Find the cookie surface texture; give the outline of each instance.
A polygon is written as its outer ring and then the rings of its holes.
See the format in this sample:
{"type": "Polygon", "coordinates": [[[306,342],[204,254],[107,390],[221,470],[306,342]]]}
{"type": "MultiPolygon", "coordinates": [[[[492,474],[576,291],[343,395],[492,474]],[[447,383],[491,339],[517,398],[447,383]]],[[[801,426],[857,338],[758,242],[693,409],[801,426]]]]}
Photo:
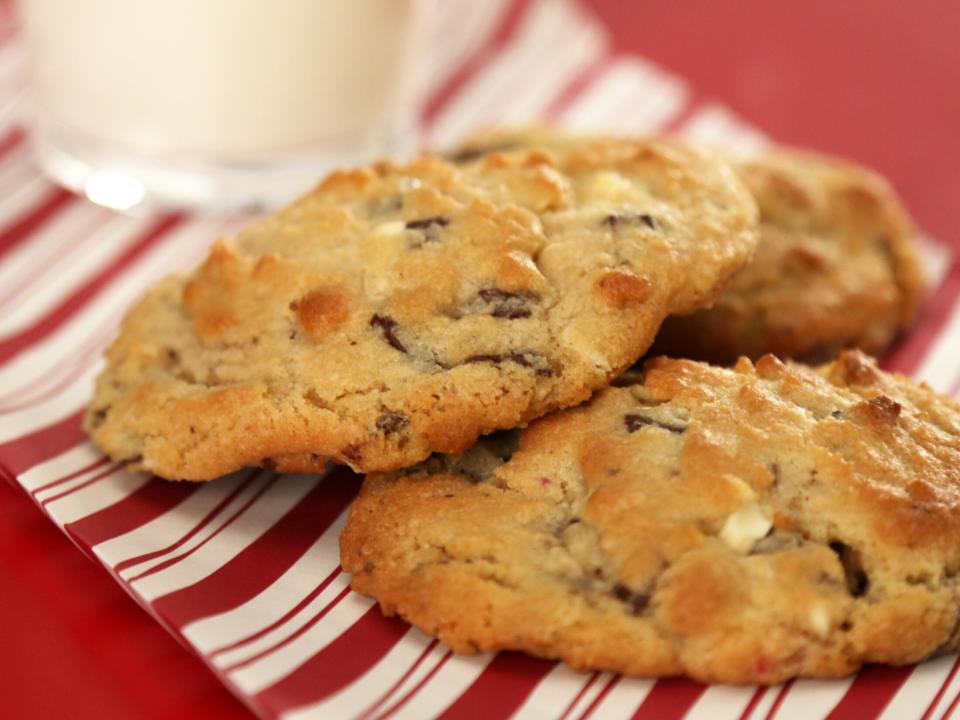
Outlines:
{"type": "Polygon", "coordinates": [[[825,361],[844,348],[856,348],[879,355],[913,322],[925,289],[914,227],[891,187],[877,174],[849,163],[805,153],[780,150],[737,163],[737,171],[756,197],[761,214],[761,238],[754,260],[738,274],[713,308],[666,321],[653,352],[730,365],[741,355],[756,358],[766,353],[813,362],[825,361]]]}
{"type": "Polygon", "coordinates": [[[265,465],[284,471],[317,471],[330,459],[363,471],[396,469],[417,462],[433,452],[462,452],[481,434],[522,425],[547,412],[583,401],[647,350],[664,316],[709,305],[725,282],[750,257],[757,238],[756,203],[725,162],[709,154],[665,141],[577,143],[554,153],[526,151],[492,154],[463,168],[429,155],[404,166],[385,164],[335,174],[285,210],[216,245],[203,265],[187,277],[171,278],[150,291],[129,314],[110,350],[85,420],[94,443],[116,459],[169,478],[209,479],[244,466],[265,465]]]}
{"type": "Polygon", "coordinates": [[[507,433],[494,434],[460,457],[436,456],[410,470],[368,476],[341,538],[341,561],[356,590],[376,597],[387,613],[400,615],[460,651],[520,650],[587,668],[657,676],[687,675],[706,682],[777,683],[796,676],[829,677],[850,673],[866,662],[901,664],[958,649],[960,629],[960,405],[908,379],[882,373],[865,355],[849,350],[832,363],[815,369],[765,356],[754,365],[744,358],[731,370],[686,360],[652,360],[641,384],[604,389],[587,404],[540,419],[520,433],[518,449],[507,433]]]}

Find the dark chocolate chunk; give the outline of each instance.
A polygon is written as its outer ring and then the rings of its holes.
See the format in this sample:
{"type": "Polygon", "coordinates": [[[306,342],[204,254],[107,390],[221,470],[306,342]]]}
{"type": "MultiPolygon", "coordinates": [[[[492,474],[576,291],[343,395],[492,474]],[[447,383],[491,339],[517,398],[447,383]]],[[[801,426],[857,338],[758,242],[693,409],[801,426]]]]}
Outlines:
{"type": "Polygon", "coordinates": [[[399,324],[391,317],[386,315],[374,314],[371,318],[369,325],[380,330],[385,340],[393,347],[401,352],[405,353],[409,352],[396,336],[396,330],[399,324]]]}
{"type": "Polygon", "coordinates": [[[391,410],[385,408],[376,421],[376,428],[385,435],[388,436],[401,430],[409,424],[409,417],[403,413],[391,410]]]}
{"type": "Polygon", "coordinates": [[[484,302],[493,306],[492,316],[497,318],[514,319],[530,317],[532,313],[529,307],[530,300],[536,299],[532,295],[525,293],[517,293],[501,290],[497,288],[485,288],[478,291],[478,297],[484,302]]]}
{"type": "Polygon", "coordinates": [[[508,150],[517,147],[516,143],[503,142],[494,144],[469,147],[464,148],[454,153],[447,154],[446,158],[452,162],[457,163],[465,163],[479,158],[491,153],[508,150]]]}
{"type": "Polygon", "coordinates": [[[860,597],[865,594],[869,586],[869,579],[863,568],[859,552],[841,541],[831,541],[828,546],[837,554],[843,569],[848,591],[854,597],[860,597]]]}
{"type": "Polygon", "coordinates": [[[443,227],[448,225],[450,221],[450,218],[446,216],[433,216],[429,217],[410,221],[408,221],[405,226],[407,229],[416,230],[424,230],[436,226],[443,227]]]}
{"type": "Polygon", "coordinates": [[[504,362],[511,362],[527,368],[535,368],[536,375],[543,377],[549,377],[553,375],[553,370],[546,363],[545,358],[541,355],[533,351],[522,351],[506,354],[481,354],[468,357],[462,362],[467,363],[478,363],[487,362],[495,364],[500,364],[504,362]]]}
{"type": "Polygon", "coordinates": [[[635,224],[642,224],[652,230],[656,230],[659,226],[658,222],[652,215],[645,213],[626,213],[622,214],[611,214],[604,217],[602,224],[614,230],[622,225],[635,224]]]}
{"type": "Polygon", "coordinates": [[[628,432],[632,433],[636,431],[641,427],[649,425],[677,434],[681,434],[686,431],[686,426],[675,425],[659,421],[643,415],[637,414],[628,414],[624,416],[624,423],[628,432]]]}
{"type": "Polygon", "coordinates": [[[633,614],[638,615],[642,613],[648,605],[650,600],[649,594],[645,593],[636,593],[632,591],[626,586],[621,583],[617,583],[613,587],[612,591],[615,598],[629,606],[633,614]]]}

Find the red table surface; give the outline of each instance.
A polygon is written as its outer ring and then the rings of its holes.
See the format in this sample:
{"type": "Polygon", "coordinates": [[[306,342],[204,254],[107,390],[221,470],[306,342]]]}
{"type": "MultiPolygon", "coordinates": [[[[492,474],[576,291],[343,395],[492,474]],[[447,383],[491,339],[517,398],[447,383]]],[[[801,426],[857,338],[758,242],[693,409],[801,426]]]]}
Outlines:
{"type": "MultiPolygon", "coordinates": [[[[790,4],[760,0],[590,0],[609,26],[616,48],[646,56],[690,79],[704,99],[718,98],[778,140],[845,154],[878,168],[894,181],[921,225],[932,234],[960,246],[960,48],[955,36],[960,24],[960,4],[946,0],[849,2],[818,0],[790,4]]],[[[105,572],[85,558],[20,492],[0,481],[0,711],[5,717],[82,718],[250,717],[249,713],[191,656],[135,605],[105,572]]]]}

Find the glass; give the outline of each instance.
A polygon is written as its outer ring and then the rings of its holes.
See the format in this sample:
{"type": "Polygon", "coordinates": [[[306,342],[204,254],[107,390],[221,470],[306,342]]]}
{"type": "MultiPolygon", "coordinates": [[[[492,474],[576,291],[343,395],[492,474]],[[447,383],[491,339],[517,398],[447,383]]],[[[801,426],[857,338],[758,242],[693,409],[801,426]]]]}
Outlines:
{"type": "Polygon", "coordinates": [[[68,0],[21,0],[20,7],[30,55],[33,109],[32,135],[40,164],[53,179],[101,204],[123,209],[145,206],[171,206],[220,210],[276,207],[305,190],[332,167],[355,164],[375,156],[402,153],[413,145],[417,63],[430,4],[427,0],[68,0]]]}

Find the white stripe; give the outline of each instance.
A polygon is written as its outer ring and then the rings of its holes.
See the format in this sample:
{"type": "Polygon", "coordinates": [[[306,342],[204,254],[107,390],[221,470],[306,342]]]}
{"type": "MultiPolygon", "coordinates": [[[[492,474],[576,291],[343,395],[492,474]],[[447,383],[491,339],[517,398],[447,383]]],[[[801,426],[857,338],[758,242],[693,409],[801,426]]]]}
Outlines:
{"type": "Polygon", "coordinates": [[[782,683],[781,685],[772,686],[768,687],[766,691],[760,698],[748,718],[748,720],[764,720],[775,702],[783,687],[782,683]]]}
{"type": "Polygon", "coordinates": [[[196,490],[173,508],[150,521],[124,534],[104,541],[92,548],[100,560],[110,568],[114,568],[123,562],[135,557],[160,551],[175,543],[200,524],[204,517],[208,514],[249,475],[250,470],[200,485],[196,490]]]}
{"type": "Polygon", "coordinates": [[[681,80],[651,63],[633,57],[617,59],[597,78],[591,83],[558,119],[559,124],[575,130],[585,131],[601,129],[609,131],[632,133],[648,131],[661,126],[679,113],[687,103],[689,94],[685,84],[681,80]]]}
{"type": "Polygon", "coordinates": [[[590,705],[614,677],[614,673],[604,672],[599,675],[596,679],[570,709],[569,713],[566,716],[567,720],[576,720],[588,709],[590,705]]]}
{"type": "MultiPolygon", "coordinates": [[[[322,700],[291,710],[281,716],[286,720],[310,720],[315,719],[357,717],[378,702],[416,661],[423,653],[433,639],[412,626],[404,636],[365,673],[350,684],[322,700]]],[[[377,708],[381,710],[397,698],[397,693],[391,692],[377,708]]]]}
{"type": "Polygon", "coordinates": [[[945,245],[925,235],[921,235],[919,244],[924,272],[928,287],[934,288],[938,286],[945,275],[953,257],[951,250],[945,245]]]}
{"type": "Polygon", "coordinates": [[[319,621],[302,635],[283,647],[259,660],[230,674],[229,679],[245,694],[255,694],[287,676],[345,632],[366,612],[372,607],[374,600],[355,593],[350,593],[319,621]]]}
{"type": "MultiPolygon", "coordinates": [[[[183,534],[166,535],[166,539],[177,538],[172,543],[168,542],[164,547],[170,548],[166,551],[130,566],[125,567],[118,573],[121,579],[128,580],[135,578],[153,568],[193,550],[209,539],[247,503],[270,482],[273,476],[269,473],[263,472],[257,474],[211,518],[201,527],[193,526],[183,534]],[[168,547],[182,539],[186,539],[174,547],[168,547]],[[197,530],[187,538],[186,535],[193,530],[197,530]]],[[[166,515],[179,515],[176,508],[166,515]]],[[[233,489],[238,483],[234,482],[228,485],[229,490],[233,489]]],[[[216,485],[220,483],[206,483],[216,485]]]]}
{"type": "Polygon", "coordinates": [[[513,720],[537,720],[544,717],[558,717],[590,679],[590,674],[575,671],[565,664],[559,663],[542,679],[513,716],[513,720]]]}
{"type": "Polygon", "coordinates": [[[747,705],[757,689],[755,686],[746,686],[738,687],[722,685],[711,685],[705,690],[685,716],[683,720],[715,720],[719,718],[738,718],[747,705]]]}
{"type": "Polygon", "coordinates": [[[496,30],[505,10],[512,4],[512,0],[485,0],[481,3],[474,0],[445,0],[438,6],[433,31],[428,68],[424,81],[435,89],[451,78],[489,39],[496,30]]]}
{"type": "Polygon", "coordinates": [[[97,475],[104,474],[111,471],[111,464],[105,464],[99,465],[79,474],[75,477],[68,481],[60,483],[39,491],[35,491],[34,497],[36,501],[42,503],[50,499],[67,492],[82,485],[97,475]]]}
{"type": "Polygon", "coordinates": [[[778,720],[805,720],[824,717],[831,711],[844,696],[853,681],[853,677],[836,680],[798,680],[791,686],[774,717],[778,720]]]}
{"type": "Polygon", "coordinates": [[[60,526],[79,520],[114,504],[134,493],[150,480],[150,476],[143,473],[133,473],[121,467],[113,474],[67,496],[46,505],[47,511],[60,526]]]}
{"type": "Polygon", "coordinates": [[[632,717],[649,693],[656,681],[652,679],[645,679],[622,677],[617,684],[600,703],[590,717],[599,720],[628,720],[632,717]]]}
{"type": "MultiPolygon", "coordinates": [[[[419,664],[382,705],[378,707],[373,717],[380,717],[390,712],[398,702],[403,701],[405,696],[413,690],[430,672],[434,671],[443,660],[444,656],[449,652],[449,648],[437,642],[427,654],[423,661],[419,664]]],[[[405,703],[396,713],[395,717],[404,717],[405,703]]]]}
{"type": "Polygon", "coordinates": [[[764,134],[741,119],[726,107],[716,104],[710,104],[698,110],[685,124],[680,133],[693,141],[712,145],[716,145],[740,154],[750,154],[763,149],[770,142],[764,134]]]}
{"type": "Polygon", "coordinates": [[[470,129],[496,122],[517,121],[533,117],[543,110],[571,79],[570,74],[600,55],[605,45],[605,38],[599,26],[566,0],[540,0],[527,10],[513,41],[466,84],[438,115],[429,131],[429,143],[437,148],[448,145],[470,129]]]}
{"type": "Polygon", "coordinates": [[[23,272],[31,281],[22,284],[20,291],[6,302],[15,304],[0,316],[0,337],[11,335],[39,320],[65,298],[96,275],[100,270],[114,261],[140,237],[148,224],[147,220],[105,215],[96,219],[97,226],[90,231],[86,228],[80,240],[65,244],[62,237],[60,252],[50,257],[38,258],[32,267],[23,272]]]}
{"type": "Polygon", "coordinates": [[[197,583],[225,565],[268,530],[303,498],[318,482],[317,476],[287,475],[280,481],[275,483],[242,515],[190,556],[162,570],[130,583],[136,592],[149,601],[197,583]]]}
{"type": "MultiPolygon", "coordinates": [[[[278,645],[304,628],[348,586],[350,581],[349,576],[340,573],[315,597],[288,620],[281,625],[253,641],[223,653],[212,658],[213,664],[220,668],[227,668],[243,662],[278,645]]],[[[324,577],[330,574],[325,569],[318,572],[318,576],[324,577]]]]}
{"type": "Polygon", "coordinates": [[[948,391],[958,371],[960,339],[960,297],[954,303],[946,323],[929,348],[927,353],[914,374],[916,380],[928,382],[935,390],[942,392],[948,391]]]}
{"type": "MultiPolygon", "coordinates": [[[[449,658],[443,666],[394,716],[399,720],[407,719],[414,720],[430,717],[437,717],[448,707],[455,702],[486,668],[493,658],[492,654],[486,653],[479,655],[455,655],[449,658]]],[[[444,651],[449,649],[439,644],[438,648],[444,651]]],[[[399,694],[398,699],[404,695],[399,694]]]]}
{"type": "Polygon", "coordinates": [[[20,473],[17,479],[19,483],[29,492],[43,485],[66,476],[101,459],[102,455],[93,445],[87,442],[83,442],[54,457],[40,463],[20,473]]]}
{"type": "MultiPolygon", "coordinates": [[[[914,668],[910,675],[880,715],[878,720],[895,720],[906,717],[919,717],[931,702],[942,685],[956,660],[956,655],[936,658],[925,662],[914,668]]],[[[949,693],[945,693],[938,705],[945,706],[944,700],[949,703],[949,693]]],[[[930,716],[936,718],[936,706],[930,716]]]]}
{"type": "MultiPolygon", "coordinates": [[[[0,228],[5,228],[20,220],[24,216],[52,191],[53,187],[48,181],[32,172],[25,172],[21,175],[15,175],[8,179],[8,187],[5,187],[0,195],[0,228]]],[[[12,253],[6,257],[12,257],[12,253]]]]}
{"type": "Polygon", "coordinates": [[[242,605],[222,613],[197,620],[182,628],[183,635],[203,653],[209,653],[219,648],[231,645],[275,623],[311,592],[339,564],[338,545],[339,535],[346,520],[348,511],[344,511],[299,559],[268,587],[242,605]]]}

